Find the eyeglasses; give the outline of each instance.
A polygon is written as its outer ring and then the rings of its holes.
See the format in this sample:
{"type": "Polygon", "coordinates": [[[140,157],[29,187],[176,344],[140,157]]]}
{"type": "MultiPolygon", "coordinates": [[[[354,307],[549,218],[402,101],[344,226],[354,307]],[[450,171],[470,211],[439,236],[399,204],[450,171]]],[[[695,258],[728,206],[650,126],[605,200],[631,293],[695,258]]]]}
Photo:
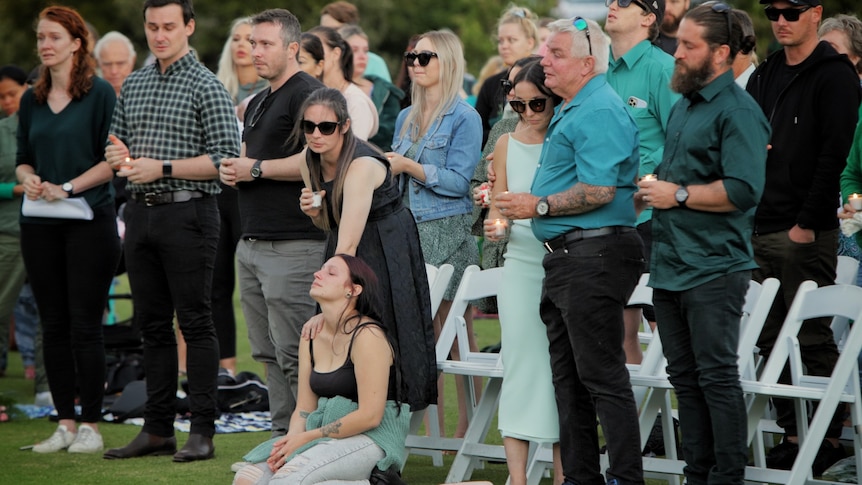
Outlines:
{"type": "Polygon", "coordinates": [[[407,52],[403,55],[408,67],[413,66],[415,61],[418,59],[420,66],[424,67],[428,65],[432,57],[438,57],[438,53],[427,51],[420,52],[407,52]]]}
{"type": "Polygon", "coordinates": [[[643,3],[637,0],[605,0],[606,7],[610,7],[613,2],[617,1],[618,6],[621,8],[627,8],[633,3],[639,6],[643,10],[648,13],[651,13],[651,10],[643,3]]]}
{"type": "Polygon", "coordinates": [[[512,100],[508,102],[515,112],[521,114],[525,112],[527,105],[534,113],[540,113],[544,111],[546,107],[548,98],[535,98],[528,101],[518,100],[512,100]]]}
{"type": "Polygon", "coordinates": [[[301,122],[301,127],[306,135],[310,135],[314,133],[315,129],[318,129],[321,134],[325,136],[332,135],[341,123],[337,122],[326,121],[316,124],[311,121],[303,119],[301,122]]]}
{"type": "Polygon", "coordinates": [[[591,43],[591,38],[589,29],[587,21],[583,17],[578,16],[573,19],[572,24],[578,31],[583,31],[585,34],[588,42],[589,54],[591,57],[593,54],[591,43]]]}
{"type": "Polygon", "coordinates": [[[513,86],[513,85],[512,81],[507,78],[502,78],[504,79],[500,79],[501,88],[503,89],[504,93],[508,93],[512,90],[513,86]]]}
{"type": "Polygon", "coordinates": [[[726,18],[728,30],[728,39],[726,44],[730,46],[731,41],[733,38],[732,32],[731,7],[725,3],[719,2],[708,2],[703,5],[710,5],[713,12],[724,14],[726,18]]]}
{"type": "Polygon", "coordinates": [[[764,10],[766,17],[771,21],[778,21],[780,16],[783,16],[786,21],[791,22],[795,22],[799,20],[801,14],[809,10],[811,7],[810,5],[799,9],[794,8],[778,9],[768,5],[764,10]]]}

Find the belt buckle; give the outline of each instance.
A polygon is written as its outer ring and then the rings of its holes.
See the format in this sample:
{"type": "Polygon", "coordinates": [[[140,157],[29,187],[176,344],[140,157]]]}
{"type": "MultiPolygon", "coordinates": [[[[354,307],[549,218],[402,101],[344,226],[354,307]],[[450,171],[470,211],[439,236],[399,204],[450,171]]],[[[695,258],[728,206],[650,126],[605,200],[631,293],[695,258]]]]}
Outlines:
{"type": "Polygon", "coordinates": [[[144,201],[146,206],[151,207],[158,204],[159,200],[158,197],[159,193],[154,192],[144,193],[144,201]]]}

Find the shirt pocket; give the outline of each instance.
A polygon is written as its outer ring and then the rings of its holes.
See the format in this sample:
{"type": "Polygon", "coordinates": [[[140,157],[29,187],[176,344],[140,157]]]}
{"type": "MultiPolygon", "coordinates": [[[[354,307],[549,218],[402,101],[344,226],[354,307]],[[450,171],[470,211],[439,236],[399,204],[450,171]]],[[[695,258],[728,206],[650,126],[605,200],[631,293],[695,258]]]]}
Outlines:
{"type": "Polygon", "coordinates": [[[424,147],[421,157],[421,163],[432,165],[443,169],[446,165],[446,160],[448,152],[450,136],[449,134],[436,134],[428,139],[424,147]]]}

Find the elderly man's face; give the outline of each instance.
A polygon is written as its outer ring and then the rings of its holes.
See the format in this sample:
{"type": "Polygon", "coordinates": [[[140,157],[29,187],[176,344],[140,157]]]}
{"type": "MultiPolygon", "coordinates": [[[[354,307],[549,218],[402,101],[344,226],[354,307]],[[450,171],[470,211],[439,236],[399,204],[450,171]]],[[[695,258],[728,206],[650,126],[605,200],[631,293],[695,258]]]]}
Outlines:
{"type": "Polygon", "coordinates": [[[550,34],[547,40],[547,51],[541,62],[545,75],[545,85],[555,93],[567,101],[571,100],[577,93],[583,83],[584,77],[584,57],[574,57],[572,53],[573,35],[586,35],[582,32],[558,32],[550,34]]]}
{"type": "Polygon", "coordinates": [[[104,79],[109,82],[118,94],[123,82],[130,74],[134,68],[135,59],[127,47],[123,42],[117,41],[104,45],[97,59],[104,79]]]}

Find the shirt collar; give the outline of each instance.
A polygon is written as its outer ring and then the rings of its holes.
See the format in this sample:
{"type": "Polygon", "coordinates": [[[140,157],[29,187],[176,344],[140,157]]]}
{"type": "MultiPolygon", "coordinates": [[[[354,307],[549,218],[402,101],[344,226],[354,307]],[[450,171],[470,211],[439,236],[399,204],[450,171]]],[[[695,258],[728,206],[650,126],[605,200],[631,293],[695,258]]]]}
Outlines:
{"type": "Polygon", "coordinates": [[[610,58],[611,60],[610,64],[612,67],[616,67],[621,63],[623,63],[630,69],[646,54],[652,44],[650,41],[645,39],[634,46],[625,54],[618,59],[614,60],[612,50],[610,58]]]}
{"type": "Polygon", "coordinates": [[[732,68],[719,76],[708,84],[703,88],[690,96],[690,101],[695,102],[701,100],[709,102],[714,98],[725,88],[734,82],[733,72],[732,68]]]}
{"type": "MultiPolygon", "coordinates": [[[[188,53],[177,60],[168,66],[163,75],[164,76],[169,76],[176,72],[187,69],[187,68],[192,66],[198,62],[196,52],[191,48],[188,53]]],[[[156,70],[161,74],[160,67],[157,60],[155,66],[156,70]]]]}

